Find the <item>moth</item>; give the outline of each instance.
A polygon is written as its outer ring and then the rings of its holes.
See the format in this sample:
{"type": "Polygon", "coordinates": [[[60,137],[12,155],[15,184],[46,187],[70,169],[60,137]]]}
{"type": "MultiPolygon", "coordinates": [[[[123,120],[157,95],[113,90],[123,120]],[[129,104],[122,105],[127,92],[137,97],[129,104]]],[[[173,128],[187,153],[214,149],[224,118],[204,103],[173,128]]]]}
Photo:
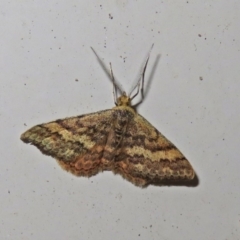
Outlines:
{"type": "Polygon", "coordinates": [[[113,73],[111,63],[109,74],[113,84],[113,93],[116,106],[111,109],[83,115],[58,120],[51,122],[38,125],[31,128],[21,135],[21,141],[34,145],[44,154],[49,155],[56,159],[62,168],[78,176],[90,177],[100,172],[108,170],[116,174],[120,174],[123,178],[140,187],[145,187],[151,184],[158,184],[167,180],[179,181],[180,180],[192,180],[195,175],[193,168],[185,157],[179,150],[142,116],[135,111],[134,106],[130,105],[132,101],[140,92],[141,96],[139,103],[144,99],[144,78],[151,50],[150,50],[147,57],[136,85],[132,89],[127,95],[116,82],[113,73]],[[133,94],[134,90],[137,93],[133,94]]]}

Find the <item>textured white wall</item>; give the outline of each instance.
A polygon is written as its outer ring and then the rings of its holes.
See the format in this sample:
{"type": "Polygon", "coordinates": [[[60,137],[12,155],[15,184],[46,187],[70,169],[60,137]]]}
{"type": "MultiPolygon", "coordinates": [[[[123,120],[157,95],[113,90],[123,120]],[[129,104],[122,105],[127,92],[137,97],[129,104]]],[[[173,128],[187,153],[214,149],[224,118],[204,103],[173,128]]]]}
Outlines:
{"type": "Polygon", "coordinates": [[[130,1],[124,0],[104,1],[63,1],[3,0],[0,4],[0,102],[1,142],[0,181],[1,197],[0,220],[0,239],[106,239],[161,239],[165,240],[240,239],[240,183],[239,166],[240,125],[239,97],[240,85],[239,76],[240,46],[240,2],[236,0],[190,1],[130,1]],[[148,88],[145,100],[137,110],[182,150],[193,166],[199,176],[199,184],[194,187],[181,186],[137,188],[120,177],[108,172],[103,173],[89,179],[75,177],[61,170],[52,158],[42,155],[36,148],[22,143],[19,138],[21,133],[33,125],[58,119],[113,107],[112,86],[89,47],[93,46],[107,64],[111,61],[116,76],[126,90],[130,88],[136,77],[151,43],[155,44],[146,74],[148,88]]]}

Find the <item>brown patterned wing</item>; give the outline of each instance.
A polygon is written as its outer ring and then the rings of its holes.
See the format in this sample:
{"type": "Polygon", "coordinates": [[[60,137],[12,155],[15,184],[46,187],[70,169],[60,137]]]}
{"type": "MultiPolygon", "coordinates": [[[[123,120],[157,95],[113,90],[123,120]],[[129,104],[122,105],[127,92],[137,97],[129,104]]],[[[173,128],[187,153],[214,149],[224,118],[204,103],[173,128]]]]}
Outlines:
{"type": "Polygon", "coordinates": [[[115,172],[121,174],[122,176],[136,185],[143,187],[150,184],[157,184],[167,180],[190,180],[194,178],[195,174],[192,167],[188,161],[180,151],[146,120],[141,116],[135,113],[135,117],[129,122],[125,136],[122,142],[120,154],[116,158],[116,163],[115,172]]]}
{"type": "Polygon", "coordinates": [[[69,171],[78,176],[87,176],[89,177],[97,173],[102,170],[101,165],[101,160],[111,124],[113,110],[106,110],[95,113],[88,114],[80,116],[57,120],[49,123],[38,125],[30,129],[21,135],[21,140],[36,146],[42,153],[54,157],[65,170],[69,171]]]}

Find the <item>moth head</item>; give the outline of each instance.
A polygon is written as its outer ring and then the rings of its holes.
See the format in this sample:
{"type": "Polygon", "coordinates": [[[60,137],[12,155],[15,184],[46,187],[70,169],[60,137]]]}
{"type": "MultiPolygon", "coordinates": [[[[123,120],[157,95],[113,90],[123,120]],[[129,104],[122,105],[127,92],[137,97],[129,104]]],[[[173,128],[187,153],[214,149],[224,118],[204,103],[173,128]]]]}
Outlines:
{"type": "Polygon", "coordinates": [[[117,106],[131,106],[131,98],[127,96],[125,92],[123,92],[123,94],[119,97],[117,99],[117,106]]]}

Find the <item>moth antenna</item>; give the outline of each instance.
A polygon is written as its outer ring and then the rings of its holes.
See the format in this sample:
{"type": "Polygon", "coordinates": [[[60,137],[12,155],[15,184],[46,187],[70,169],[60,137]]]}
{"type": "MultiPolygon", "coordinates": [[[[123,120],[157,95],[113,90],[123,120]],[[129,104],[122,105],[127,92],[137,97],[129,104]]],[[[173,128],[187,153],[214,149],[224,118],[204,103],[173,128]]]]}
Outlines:
{"type": "Polygon", "coordinates": [[[117,87],[113,73],[112,66],[111,62],[109,63],[110,67],[110,70],[111,78],[113,85],[113,96],[115,104],[116,106],[117,104],[117,87]]]}
{"type": "Polygon", "coordinates": [[[142,76],[142,81],[140,81],[138,85],[137,92],[131,99],[131,100],[138,95],[140,87],[141,84],[141,91],[140,89],[141,94],[141,98],[138,102],[133,105],[136,106],[142,102],[144,98],[144,87],[145,73],[147,65],[149,58],[148,58],[147,62],[146,62],[142,76]]]}
{"type": "MultiPolygon", "coordinates": [[[[90,47],[93,52],[97,58],[98,62],[99,62],[101,67],[103,68],[104,72],[108,75],[112,82],[112,80],[111,72],[109,72],[109,71],[102,59],[101,59],[93,48],[94,47],[90,47]]],[[[124,92],[120,86],[116,81],[114,78],[114,83],[116,90],[117,88],[121,95],[122,93],[123,95],[123,91],[124,92]]]]}
{"type": "Polygon", "coordinates": [[[140,71],[140,75],[136,85],[133,87],[128,96],[130,97],[134,90],[137,88],[137,90],[136,94],[134,94],[131,98],[131,100],[137,96],[139,92],[140,88],[141,85],[141,101],[140,99],[139,103],[142,102],[142,101],[144,97],[144,81],[145,73],[147,66],[150,56],[152,49],[154,45],[155,44],[152,44],[149,51],[146,59],[141,72],[140,71]]]}

